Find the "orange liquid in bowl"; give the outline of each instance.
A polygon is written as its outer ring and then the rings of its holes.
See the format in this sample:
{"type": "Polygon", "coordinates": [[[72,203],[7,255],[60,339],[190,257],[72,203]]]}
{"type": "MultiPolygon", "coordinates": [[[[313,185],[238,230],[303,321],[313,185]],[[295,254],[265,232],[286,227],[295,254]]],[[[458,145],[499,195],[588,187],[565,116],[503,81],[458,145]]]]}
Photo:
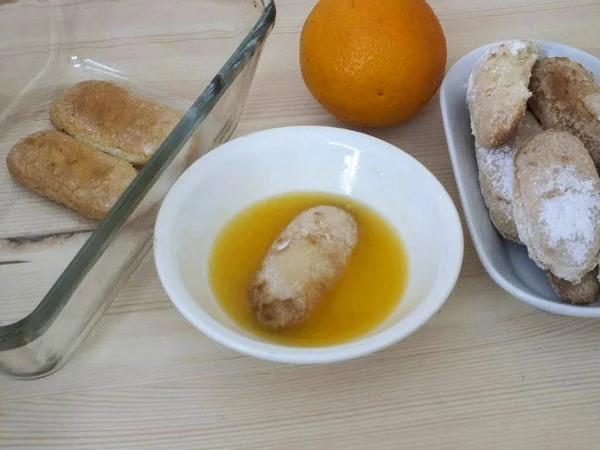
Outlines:
{"type": "Polygon", "coordinates": [[[222,307],[238,324],[260,337],[279,344],[302,347],[335,345],[359,338],[375,328],[395,310],[404,292],[408,276],[408,264],[406,251],[397,233],[380,215],[361,204],[345,197],[322,193],[292,193],[266,199],[255,204],[240,213],[224,227],[217,238],[210,256],[209,267],[209,277],[212,291],[222,307]],[[272,330],[261,325],[250,310],[248,297],[255,275],[272,243],[290,221],[302,210],[322,204],[338,206],[351,213],[358,222],[359,230],[358,243],[348,264],[341,277],[304,322],[288,329],[272,330]]]}

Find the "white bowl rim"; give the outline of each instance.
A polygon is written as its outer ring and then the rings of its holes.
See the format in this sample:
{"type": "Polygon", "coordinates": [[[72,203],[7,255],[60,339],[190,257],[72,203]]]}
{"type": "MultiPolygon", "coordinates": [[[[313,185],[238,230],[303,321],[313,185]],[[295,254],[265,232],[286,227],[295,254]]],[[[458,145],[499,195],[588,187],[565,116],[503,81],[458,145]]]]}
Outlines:
{"type": "Polygon", "coordinates": [[[355,358],[378,351],[395,343],[411,334],[429,320],[440,308],[450,295],[458,279],[461,270],[464,248],[464,238],[459,214],[450,196],[440,182],[428,169],[412,156],[397,147],[384,141],[366,134],[341,128],[324,126],[286,126],[258,131],[232,140],[211,151],[190,166],[173,185],[162,204],[155,224],[154,243],[155,263],[159,278],[169,298],[182,315],[193,325],[214,341],[242,353],[261,359],[286,363],[307,364],[334,362],[355,358]],[[231,158],[236,152],[245,152],[249,141],[274,133],[286,133],[292,130],[309,131],[312,137],[318,132],[330,139],[343,138],[347,141],[357,137],[377,142],[379,147],[376,151],[392,151],[400,152],[423,170],[424,176],[431,177],[432,182],[439,190],[439,197],[443,202],[448,213],[446,229],[449,235],[454,237],[447,247],[448,259],[446,269],[436,283],[436,287],[420,304],[397,323],[380,332],[345,343],[331,346],[317,347],[297,347],[273,344],[253,339],[235,332],[222,325],[207,314],[185,289],[178,290],[174,288],[173,277],[177,277],[177,271],[168,264],[168,242],[160,236],[168,236],[168,222],[176,213],[180,205],[178,198],[181,191],[187,186],[193,184],[195,168],[205,166],[222,159],[224,154],[231,158]]]}
{"type": "MultiPolygon", "coordinates": [[[[515,298],[541,310],[555,314],[577,317],[600,317],[600,307],[590,307],[586,305],[574,305],[566,303],[561,303],[528,293],[506,280],[496,269],[487,253],[485,252],[479,239],[474,239],[475,219],[473,215],[465,213],[465,218],[471,239],[482,265],[488,274],[498,286],[515,298]]],[[[446,74],[440,88],[440,105],[446,137],[451,134],[448,114],[447,99],[445,94],[448,89],[446,85],[449,75],[462,61],[499,43],[509,41],[505,39],[483,45],[473,50],[457,60],[446,74]]],[[[539,45],[542,50],[548,45],[565,51],[569,54],[578,54],[598,60],[600,66],[600,59],[592,54],[568,45],[556,42],[538,39],[526,39],[539,45]]],[[[456,174],[461,172],[455,151],[450,151],[450,157],[463,210],[467,202],[463,183],[459,183],[456,174]]],[[[447,138],[448,146],[450,144],[447,138]]]]}

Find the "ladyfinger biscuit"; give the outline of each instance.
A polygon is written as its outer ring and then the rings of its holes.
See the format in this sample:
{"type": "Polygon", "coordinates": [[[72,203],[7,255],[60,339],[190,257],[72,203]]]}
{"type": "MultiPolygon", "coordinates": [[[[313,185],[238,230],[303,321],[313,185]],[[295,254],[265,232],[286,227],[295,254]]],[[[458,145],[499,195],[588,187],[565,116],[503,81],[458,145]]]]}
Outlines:
{"type": "Polygon", "coordinates": [[[261,323],[273,328],[284,328],[301,322],[307,318],[326,292],[339,277],[349,260],[358,240],[358,224],[352,215],[342,209],[331,206],[317,206],[303,211],[292,220],[272,244],[254,281],[249,300],[251,309],[261,323]]]}
{"type": "Polygon", "coordinates": [[[532,68],[539,55],[539,48],[534,44],[527,41],[507,41],[494,46],[479,60],[470,77],[467,95],[467,103],[470,111],[472,132],[477,142],[485,148],[495,148],[507,142],[515,133],[519,124],[525,113],[528,100],[531,94],[528,88],[532,68]]]}
{"type": "Polygon", "coordinates": [[[584,275],[597,266],[600,249],[600,179],[589,154],[580,140],[567,132],[548,130],[533,138],[517,151],[515,158],[515,175],[513,191],[513,205],[515,221],[520,239],[526,245],[531,259],[540,267],[551,272],[557,277],[573,284],[579,283],[584,275]]]}
{"type": "Polygon", "coordinates": [[[590,154],[597,168],[600,168],[600,87],[595,81],[592,73],[588,71],[581,65],[567,58],[561,57],[540,59],[534,66],[530,85],[533,94],[529,102],[530,107],[545,129],[557,129],[570,132],[580,138],[590,154]]]}
{"type": "Polygon", "coordinates": [[[514,220],[513,207],[514,157],[518,147],[521,146],[534,136],[542,132],[542,128],[531,112],[527,111],[518,128],[515,136],[502,146],[490,149],[484,147],[476,142],[476,156],[480,186],[484,201],[488,209],[491,221],[500,234],[505,238],[517,243],[521,243],[514,220]]]}
{"type": "Polygon", "coordinates": [[[583,277],[579,283],[573,284],[567,281],[561,279],[548,272],[547,275],[549,281],[552,287],[559,296],[565,301],[572,304],[589,304],[596,301],[600,292],[600,282],[597,277],[598,271],[594,269],[583,276],[583,277]]]}
{"type": "Polygon", "coordinates": [[[7,157],[7,165],[10,173],[14,178],[25,186],[48,198],[66,206],[91,219],[100,219],[104,217],[137,174],[136,170],[128,163],[118,158],[99,152],[89,145],[57,131],[39,131],[22,139],[13,146],[7,157]]]}
{"type": "Polygon", "coordinates": [[[88,143],[102,151],[125,160],[136,166],[147,162],[178,122],[181,116],[179,112],[169,107],[141,97],[112,82],[104,81],[83,81],[65,90],[52,106],[50,114],[50,120],[56,129],[88,143]]]}

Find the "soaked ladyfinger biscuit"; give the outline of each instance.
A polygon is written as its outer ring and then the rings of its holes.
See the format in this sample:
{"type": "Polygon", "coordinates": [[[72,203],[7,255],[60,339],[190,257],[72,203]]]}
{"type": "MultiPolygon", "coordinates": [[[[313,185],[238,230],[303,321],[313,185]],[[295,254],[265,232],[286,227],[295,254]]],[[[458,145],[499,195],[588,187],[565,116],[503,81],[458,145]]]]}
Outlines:
{"type": "Polygon", "coordinates": [[[548,130],[531,139],[516,152],[513,194],[513,205],[515,221],[519,236],[527,248],[530,258],[541,268],[550,272],[557,277],[573,284],[579,283],[586,274],[597,266],[600,249],[600,179],[589,154],[581,141],[570,133],[548,130]]]}
{"type": "Polygon", "coordinates": [[[527,102],[531,94],[528,87],[532,68],[539,56],[539,48],[531,42],[517,40],[504,42],[496,45],[486,52],[476,65],[470,77],[467,95],[467,103],[470,111],[472,132],[477,142],[485,148],[494,148],[504,144],[514,136],[527,108],[527,102]]]}
{"type": "Polygon", "coordinates": [[[596,301],[600,292],[600,282],[597,277],[598,273],[597,269],[594,269],[583,276],[583,277],[579,283],[573,284],[567,281],[561,279],[548,272],[547,275],[549,281],[552,287],[559,296],[565,301],[572,304],[589,304],[596,301]]]}
{"type": "Polygon", "coordinates": [[[261,323],[272,328],[284,328],[304,321],[343,272],[358,241],[358,224],[352,215],[342,209],[331,206],[317,206],[303,211],[293,219],[272,244],[254,281],[249,298],[251,309],[261,323]]]}
{"type": "Polygon", "coordinates": [[[597,168],[600,168],[600,87],[595,81],[592,73],[588,71],[580,64],[563,57],[540,59],[534,66],[530,86],[533,94],[529,102],[530,107],[545,129],[557,129],[570,132],[582,140],[597,168]]]}
{"type": "Polygon", "coordinates": [[[479,181],[484,201],[488,209],[491,221],[500,234],[505,238],[521,244],[514,219],[513,207],[514,156],[517,149],[533,137],[542,132],[542,128],[531,112],[527,111],[518,128],[515,136],[502,146],[490,149],[484,147],[476,142],[475,147],[479,181]]]}

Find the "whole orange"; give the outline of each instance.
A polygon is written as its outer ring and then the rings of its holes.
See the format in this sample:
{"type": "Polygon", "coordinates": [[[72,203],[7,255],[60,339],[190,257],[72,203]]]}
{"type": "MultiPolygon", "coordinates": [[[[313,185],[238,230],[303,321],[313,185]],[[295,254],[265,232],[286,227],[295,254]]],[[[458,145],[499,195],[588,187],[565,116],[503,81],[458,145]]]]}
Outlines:
{"type": "Polygon", "coordinates": [[[429,5],[423,0],[320,0],[309,15],[303,27],[300,40],[300,64],[303,78],[310,92],[323,107],[340,120],[358,126],[382,127],[398,124],[413,117],[434,95],[443,78],[446,62],[446,41],[440,23],[429,5]]]}

